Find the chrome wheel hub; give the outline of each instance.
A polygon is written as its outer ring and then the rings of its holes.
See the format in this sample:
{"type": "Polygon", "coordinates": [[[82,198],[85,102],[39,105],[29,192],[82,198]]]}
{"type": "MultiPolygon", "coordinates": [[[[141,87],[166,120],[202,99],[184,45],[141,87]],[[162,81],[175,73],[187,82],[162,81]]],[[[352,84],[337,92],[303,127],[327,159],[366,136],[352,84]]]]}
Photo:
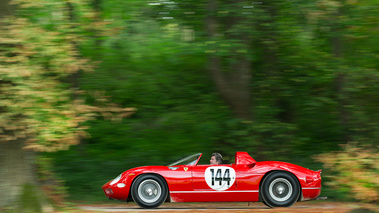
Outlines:
{"type": "Polygon", "coordinates": [[[147,196],[154,196],[152,195],[156,196],[158,194],[158,190],[156,189],[150,188],[146,188],[145,193],[147,196]]]}
{"type": "Polygon", "coordinates": [[[278,178],[274,180],[273,180],[269,186],[269,193],[272,199],[276,200],[274,201],[282,202],[286,201],[292,196],[293,192],[293,187],[292,185],[287,179],[283,178],[278,178]]]}
{"type": "Polygon", "coordinates": [[[142,201],[143,201],[147,203],[152,203],[157,201],[160,197],[162,193],[162,189],[158,182],[154,180],[150,179],[147,179],[140,183],[140,184],[138,187],[138,195],[142,201]]]}
{"type": "Polygon", "coordinates": [[[282,186],[280,186],[277,188],[277,192],[279,195],[283,194],[283,193],[285,190],[286,189],[282,186]]]}

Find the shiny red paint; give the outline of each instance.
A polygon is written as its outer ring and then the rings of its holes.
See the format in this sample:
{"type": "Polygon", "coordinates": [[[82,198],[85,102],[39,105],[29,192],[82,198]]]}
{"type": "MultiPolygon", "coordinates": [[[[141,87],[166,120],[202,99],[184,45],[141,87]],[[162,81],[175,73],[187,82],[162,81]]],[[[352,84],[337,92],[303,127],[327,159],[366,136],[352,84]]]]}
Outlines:
{"type": "Polygon", "coordinates": [[[112,184],[112,180],[102,186],[104,193],[108,198],[126,201],[131,199],[130,192],[132,184],[136,177],[143,174],[155,174],[162,177],[167,184],[169,193],[167,201],[172,202],[253,202],[260,201],[260,186],[264,178],[271,172],[277,171],[288,172],[295,176],[300,185],[301,191],[299,200],[308,200],[317,198],[320,194],[321,190],[321,171],[314,171],[290,163],[271,161],[257,162],[246,152],[236,152],[235,159],[235,163],[218,165],[196,165],[202,155],[191,165],[159,166],[148,166],[133,168],[122,173],[120,180],[116,181],[112,184]],[[221,183],[225,184],[229,188],[222,190],[218,190],[212,189],[206,181],[205,173],[208,168],[208,174],[213,174],[212,178],[208,176],[208,181],[212,181],[213,187],[221,187],[221,183]],[[235,178],[234,176],[233,169],[235,173],[235,178]]]}

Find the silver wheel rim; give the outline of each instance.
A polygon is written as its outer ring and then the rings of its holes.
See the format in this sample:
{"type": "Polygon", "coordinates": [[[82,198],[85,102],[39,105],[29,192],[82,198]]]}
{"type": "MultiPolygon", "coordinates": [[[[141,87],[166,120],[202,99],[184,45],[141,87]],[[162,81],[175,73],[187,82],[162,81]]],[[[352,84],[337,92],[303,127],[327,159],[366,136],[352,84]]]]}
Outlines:
{"type": "Polygon", "coordinates": [[[272,198],[276,201],[281,202],[288,200],[291,196],[293,192],[293,188],[292,185],[287,179],[283,178],[278,178],[271,182],[271,183],[269,186],[269,193],[272,198]]]}
{"type": "Polygon", "coordinates": [[[162,193],[162,189],[160,185],[157,181],[150,179],[146,179],[148,180],[144,180],[138,187],[138,195],[141,200],[146,203],[153,203],[157,201],[160,197],[162,193]]]}

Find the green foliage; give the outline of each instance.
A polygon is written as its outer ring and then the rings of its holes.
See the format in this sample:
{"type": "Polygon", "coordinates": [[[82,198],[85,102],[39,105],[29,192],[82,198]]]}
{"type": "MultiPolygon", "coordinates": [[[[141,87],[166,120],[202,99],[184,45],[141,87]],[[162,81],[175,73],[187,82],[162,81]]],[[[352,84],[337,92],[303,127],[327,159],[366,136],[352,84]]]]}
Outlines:
{"type": "MultiPolygon", "coordinates": [[[[88,197],[102,199],[102,193],[99,187],[107,181],[127,169],[138,166],[147,165],[164,165],[182,156],[196,152],[204,152],[209,155],[224,130],[221,126],[224,121],[230,117],[228,110],[222,105],[204,71],[204,59],[201,55],[197,55],[191,44],[180,41],[180,29],[178,25],[170,25],[161,30],[159,24],[150,20],[137,22],[130,22],[133,31],[124,30],[116,37],[111,37],[103,42],[101,54],[96,52],[95,56],[102,55],[102,61],[94,72],[83,74],[80,80],[81,88],[88,91],[105,90],[106,94],[112,97],[112,101],[121,105],[133,106],[139,109],[129,118],[119,123],[99,119],[91,121],[85,124],[92,127],[87,131],[91,137],[84,140],[78,147],[74,147],[69,151],[60,152],[54,155],[57,166],[56,170],[66,180],[73,198],[83,199],[88,197]],[[89,180],[90,176],[98,178],[89,180]]],[[[91,47],[86,44],[81,47],[84,53],[90,57],[94,57],[91,47]]],[[[94,99],[89,96],[88,103],[94,99]]],[[[205,161],[209,157],[205,153],[205,161]]]]}
{"type": "Polygon", "coordinates": [[[378,165],[379,157],[377,147],[369,148],[371,147],[363,147],[359,146],[355,143],[350,143],[346,145],[342,151],[320,154],[314,158],[318,161],[324,163],[326,169],[325,173],[330,180],[326,184],[340,191],[344,192],[359,201],[377,203],[379,199],[379,169],[378,165]]]}
{"type": "Polygon", "coordinates": [[[1,76],[3,80],[1,91],[3,98],[1,101],[1,107],[5,109],[2,113],[1,128],[6,131],[14,131],[13,137],[8,134],[2,135],[2,139],[9,140],[26,137],[30,138],[28,147],[37,150],[45,150],[61,148],[76,143],[78,131],[83,131],[76,128],[79,123],[89,119],[88,115],[74,117],[81,109],[82,104],[69,102],[69,93],[66,86],[59,81],[76,71],[81,67],[86,68],[82,61],[78,60],[76,56],[68,54],[72,51],[72,46],[66,40],[63,35],[58,35],[54,32],[47,31],[34,24],[22,19],[18,19],[9,27],[6,35],[3,34],[2,40],[11,47],[2,50],[1,76]],[[66,46],[61,45],[66,42],[66,46]],[[19,35],[14,38],[13,35],[19,35]]]}
{"type": "Polygon", "coordinates": [[[39,151],[56,151],[77,143],[85,134],[86,127],[81,124],[95,117],[97,113],[116,112],[127,112],[133,110],[124,110],[108,104],[106,108],[95,107],[86,105],[82,99],[72,100],[73,94],[77,94],[81,92],[71,87],[65,81],[80,70],[87,71],[92,69],[92,65],[86,60],[80,57],[76,47],[76,42],[80,41],[80,34],[72,28],[75,24],[71,22],[70,14],[65,4],[60,2],[40,1],[28,1],[17,1],[19,9],[18,16],[10,19],[2,29],[0,36],[0,80],[0,93],[3,97],[0,101],[1,112],[0,129],[0,140],[12,141],[21,138],[27,138],[27,148],[39,151]],[[36,13],[36,16],[28,16],[32,11],[36,13]],[[46,8],[47,4],[54,6],[46,8]]]}
{"type": "MultiPolygon", "coordinates": [[[[18,82],[17,87],[1,83],[10,89],[6,101],[1,102],[14,111],[30,114],[30,108],[22,106],[25,100],[33,100],[28,106],[33,106],[33,119],[42,123],[34,129],[41,129],[40,138],[60,138],[59,144],[68,144],[66,137],[85,133],[78,126],[91,126],[87,131],[91,137],[81,140],[79,146],[49,156],[54,157],[56,170],[67,183],[73,199],[102,199],[101,185],[125,170],[139,165],[164,164],[184,155],[196,152],[204,152],[203,163],[207,163],[210,152],[221,151],[228,161],[233,161],[234,151],[247,151],[258,160],[284,160],[313,169],[319,169],[321,165],[308,156],[338,149],[338,145],[354,140],[373,145],[379,138],[378,61],[377,28],[379,21],[377,1],[348,1],[342,2],[330,0],[306,1],[270,1],[254,2],[244,1],[218,2],[218,9],[210,15],[207,1],[94,1],[90,4],[70,0],[73,12],[62,2],[56,2],[51,8],[49,1],[28,1],[38,13],[28,9],[22,12],[24,17],[29,17],[30,21],[19,26],[25,39],[20,46],[8,36],[13,46],[4,48],[5,55],[2,70],[11,70],[9,66],[25,62],[47,72],[32,82],[41,86],[46,79],[53,82],[35,92],[25,79],[33,79],[22,73],[11,76],[14,71],[2,75],[12,82],[18,82]],[[227,107],[208,72],[208,56],[216,56],[223,60],[224,74],[230,74],[236,71],[231,64],[239,64],[242,58],[252,62],[250,89],[252,120],[242,121],[234,117],[231,109],[227,107]],[[85,96],[87,103],[94,103],[105,97],[122,106],[132,106],[138,109],[128,120],[117,123],[95,118],[80,106],[72,104],[68,97],[73,91],[61,81],[80,69],[93,69],[93,72],[81,73],[75,85],[92,94],[85,96]],[[211,38],[207,34],[207,18],[211,15],[216,17],[218,34],[211,38]],[[85,114],[78,120],[71,120],[70,114],[62,115],[67,109],[85,114]],[[88,66],[87,62],[78,59],[80,54],[96,62],[96,66],[88,66]],[[46,110],[48,104],[59,107],[54,111],[46,110]],[[12,97],[16,90],[24,95],[12,97]],[[69,71],[65,73],[59,72],[64,68],[69,71]],[[65,67],[66,62],[72,65],[65,67]]],[[[108,118],[114,117],[107,111],[99,111],[108,118]]],[[[13,123],[13,114],[8,116],[6,123],[13,123]]]]}

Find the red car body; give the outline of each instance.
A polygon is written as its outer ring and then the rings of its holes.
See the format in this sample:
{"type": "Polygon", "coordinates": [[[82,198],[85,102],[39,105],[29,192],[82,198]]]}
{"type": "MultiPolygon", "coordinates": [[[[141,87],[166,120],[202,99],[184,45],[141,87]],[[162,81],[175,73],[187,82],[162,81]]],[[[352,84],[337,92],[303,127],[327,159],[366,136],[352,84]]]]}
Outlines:
{"type": "Polygon", "coordinates": [[[177,162],[167,166],[147,166],[134,168],[124,172],[118,177],[102,186],[105,195],[111,199],[127,201],[134,200],[142,207],[147,208],[155,208],[165,202],[263,202],[267,205],[273,207],[289,206],[297,201],[301,201],[315,199],[320,195],[321,189],[321,170],[317,171],[313,171],[306,168],[285,162],[269,161],[257,162],[246,152],[236,152],[235,157],[235,163],[230,164],[212,165],[197,165],[202,153],[196,154],[186,160],[177,162]],[[158,201],[155,200],[158,195],[163,197],[158,201]]]}

